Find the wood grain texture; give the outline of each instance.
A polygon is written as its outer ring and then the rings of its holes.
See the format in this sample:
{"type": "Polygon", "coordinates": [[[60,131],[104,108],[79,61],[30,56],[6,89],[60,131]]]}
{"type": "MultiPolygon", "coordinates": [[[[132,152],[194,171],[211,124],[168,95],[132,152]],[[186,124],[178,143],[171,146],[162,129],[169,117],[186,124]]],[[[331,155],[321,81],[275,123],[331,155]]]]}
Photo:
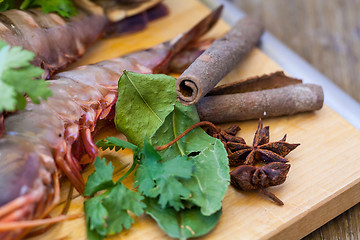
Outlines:
{"type": "MultiPolygon", "coordinates": [[[[288,180],[282,185],[270,190],[285,202],[285,206],[280,207],[254,192],[239,192],[230,186],[223,201],[223,214],[219,223],[213,231],[202,239],[298,239],[313,231],[335,216],[351,207],[360,201],[360,160],[360,133],[326,105],[322,110],[312,113],[301,114],[264,120],[264,124],[270,126],[271,140],[281,139],[286,132],[290,143],[302,143],[299,147],[288,156],[291,164],[288,180]]],[[[142,49],[172,38],[190,27],[207,13],[208,9],[195,0],[183,2],[168,0],[164,2],[171,5],[172,14],[166,18],[153,22],[145,31],[129,36],[101,41],[92,48],[77,65],[90,63],[125,54],[131,51],[142,49]]],[[[225,83],[261,74],[268,74],[281,68],[256,48],[248,57],[233,70],[222,82],[225,83]]],[[[109,239],[169,239],[150,217],[143,215],[135,218],[135,224],[129,229],[109,239]]],[[[57,225],[43,235],[32,239],[51,239],[86,240],[84,218],[80,218],[73,221],[64,222],[57,225]]],[[[125,172],[133,158],[130,151],[126,150],[117,153],[106,151],[101,154],[117,160],[114,164],[119,175],[125,172]]],[[[240,134],[247,142],[251,142],[257,126],[257,121],[247,121],[239,123],[242,129],[240,134]]],[[[70,213],[78,213],[83,211],[83,198],[74,194],[74,199],[71,204],[70,213]]],[[[209,35],[218,36],[230,29],[224,22],[220,22],[209,35]]],[[[101,138],[115,133],[115,129],[110,129],[101,133],[101,138]]],[[[66,197],[67,183],[62,186],[62,199],[66,197]]],[[[125,183],[128,187],[132,187],[132,177],[127,177],[125,183]]],[[[91,165],[84,173],[85,178],[93,169],[91,165]]],[[[55,215],[61,210],[62,204],[51,213],[55,215]]]]}
{"type": "MultiPolygon", "coordinates": [[[[360,22],[359,18],[360,6],[360,1],[356,0],[334,0],[330,1],[326,0],[294,0],[290,1],[276,0],[270,0],[266,1],[258,0],[230,0],[247,13],[254,15],[262,19],[265,24],[267,29],[288,46],[309,62],[331,80],[339,86],[355,99],[360,102],[360,22]]],[[[360,239],[360,203],[328,223],[305,238],[306,240],[329,239],[360,239]]]]}

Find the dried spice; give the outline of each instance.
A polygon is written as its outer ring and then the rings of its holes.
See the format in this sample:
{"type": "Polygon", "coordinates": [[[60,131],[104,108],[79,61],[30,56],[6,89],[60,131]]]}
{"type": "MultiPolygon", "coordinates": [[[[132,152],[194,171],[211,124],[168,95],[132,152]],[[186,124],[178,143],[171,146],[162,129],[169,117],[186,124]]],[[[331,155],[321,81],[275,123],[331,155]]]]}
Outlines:
{"type": "Polygon", "coordinates": [[[247,16],[237,22],[229,32],[222,37],[214,41],[213,44],[186,69],[176,82],[177,95],[180,102],[185,105],[191,105],[197,102],[211,90],[212,90],[219,81],[237,65],[240,61],[244,59],[253,48],[259,40],[263,32],[263,27],[257,20],[247,16]]]}
{"type": "Polygon", "coordinates": [[[170,65],[170,71],[176,73],[181,74],[209,47],[213,43],[215,39],[202,39],[200,40],[196,40],[188,45],[183,51],[179,53],[171,60],[170,65]]]}
{"type": "Polygon", "coordinates": [[[254,165],[256,162],[261,161],[265,163],[277,162],[281,162],[285,163],[289,161],[284,157],[293,150],[301,144],[291,144],[286,142],[286,135],[279,141],[273,142],[269,142],[269,126],[264,127],[261,118],[259,121],[257,130],[255,134],[253,142],[253,146],[250,146],[245,143],[233,142],[227,142],[226,145],[230,152],[229,156],[229,165],[235,167],[233,166],[246,165],[254,165]]]}
{"type": "Polygon", "coordinates": [[[231,184],[237,189],[246,191],[255,190],[268,197],[279,205],[283,205],[282,201],[272,193],[267,190],[266,188],[279,185],[285,182],[288,173],[291,165],[286,163],[288,160],[283,157],[295,148],[300,144],[292,144],[286,143],[286,135],[279,141],[273,143],[269,143],[269,126],[264,127],[261,119],[260,118],[257,130],[255,134],[253,146],[248,146],[243,138],[235,136],[241,128],[237,125],[233,125],[224,130],[221,129],[210,122],[205,121],[196,123],[165,145],[154,147],[158,151],[162,151],[171,146],[183,137],[198,127],[208,127],[207,134],[221,140],[225,147],[232,146],[232,145],[243,146],[243,148],[237,151],[244,151],[240,154],[233,152],[228,147],[229,161],[229,165],[237,166],[234,170],[230,172],[231,184]],[[253,166],[259,159],[267,164],[263,166],[253,166]],[[231,159],[230,156],[236,156],[245,157],[242,159],[231,159]],[[248,164],[238,166],[239,161],[248,164]]]}
{"type": "Polygon", "coordinates": [[[267,89],[259,91],[255,91],[242,93],[206,96],[199,101],[196,105],[198,112],[201,121],[210,121],[214,123],[220,123],[231,122],[254,119],[288,115],[292,115],[298,113],[318,110],[322,108],[324,100],[324,94],[321,86],[313,84],[295,84],[287,86],[273,89],[267,89]]]}
{"type": "Polygon", "coordinates": [[[236,137],[235,135],[240,131],[240,127],[239,126],[235,124],[224,130],[221,129],[217,127],[213,126],[207,129],[206,133],[215,138],[218,138],[224,145],[227,150],[227,143],[230,142],[234,142],[239,143],[246,144],[244,139],[240,137],[236,137]]]}
{"type": "Polygon", "coordinates": [[[231,178],[231,184],[237,189],[246,191],[251,190],[257,190],[261,193],[268,197],[278,204],[283,206],[283,202],[272,193],[267,190],[267,187],[279,185],[285,182],[287,174],[289,171],[290,165],[285,163],[279,162],[275,162],[262,166],[255,166],[243,165],[239,166],[233,170],[230,174],[231,178]]]}

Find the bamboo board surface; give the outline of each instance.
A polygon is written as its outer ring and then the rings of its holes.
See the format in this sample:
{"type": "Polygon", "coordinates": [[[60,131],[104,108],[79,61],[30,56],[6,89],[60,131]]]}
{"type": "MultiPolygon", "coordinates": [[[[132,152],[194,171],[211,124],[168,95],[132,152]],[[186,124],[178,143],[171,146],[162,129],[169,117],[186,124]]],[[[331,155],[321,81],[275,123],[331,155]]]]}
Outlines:
{"type": "MultiPolygon", "coordinates": [[[[327,106],[320,111],[279,118],[265,119],[263,124],[270,126],[270,141],[281,139],[285,133],[289,136],[287,142],[302,144],[288,155],[291,165],[287,181],[282,185],[269,189],[285,202],[284,206],[280,207],[254,192],[239,192],[229,187],[223,202],[223,214],[216,228],[202,239],[296,239],[301,238],[360,201],[360,132],[327,106]]],[[[164,1],[170,8],[171,14],[165,18],[152,22],[146,30],[135,34],[114,39],[103,40],[93,46],[87,54],[72,67],[95,62],[119,56],[136,50],[143,49],[172,38],[189,28],[209,12],[207,8],[195,0],[179,1],[170,1],[164,1]]],[[[236,69],[225,78],[222,82],[229,82],[260,74],[271,73],[281,68],[259,50],[255,49],[245,61],[238,65],[236,69]]],[[[109,239],[170,239],[151,218],[145,215],[134,218],[135,224],[129,229],[109,239]]],[[[58,224],[50,230],[36,239],[77,239],[86,239],[85,223],[84,218],[58,224]]],[[[126,150],[116,153],[103,151],[102,155],[119,160],[115,165],[120,175],[128,168],[132,158],[131,152],[126,150]]],[[[239,123],[241,130],[239,134],[249,143],[251,143],[258,121],[246,121],[239,123]]],[[[83,198],[75,193],[71,205],[69,214],[83,212],[83,198]]],[[[221,21],[209,35],[214,36],[219,36],[228,31],[229,27],[221,21]]],[[[116,133],[112,128],[100,134],[99,138],[116,133]]],[[[64,182],[62,188],[63,200],[68,188],[68,183],[64,182]]],[[[94,170],[90,167],[83,172],[85,177],[94,170]]],[[[127,186],[131,186],[132,178],[125,179],[127,186]]],[[[54,210],[54,215],[61,210],[62,204],[54,210]]]]}

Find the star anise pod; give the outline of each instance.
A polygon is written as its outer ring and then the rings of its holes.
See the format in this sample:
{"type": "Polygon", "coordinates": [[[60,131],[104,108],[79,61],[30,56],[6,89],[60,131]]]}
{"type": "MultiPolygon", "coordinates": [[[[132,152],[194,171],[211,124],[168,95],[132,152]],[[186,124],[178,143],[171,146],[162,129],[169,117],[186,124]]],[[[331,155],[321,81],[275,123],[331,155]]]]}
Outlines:
{"type": "Polygon", "coordinates": [[[289,161],[284,157],[299,145],[301,144],[291,144],[286,142],[286,134],[280,141],[274,142],[269,142],[269,126],[263,127],[262,119],[259,119],[258,127],[253,140],[253,146],[248,146],[245,142],[243,143],[228,141],[226,144],[230,152],[229,157],[229,166],[248,165],[254,165],[258,161],[262,161],[266,163],[277,162],[281,162],[285,163],[289,161]]]}
{"type": "Polygon", "coordinates": [[[246,191],[253,190],[257,190],[271,199],[279,205],[283,205],[283,202],[277,197],[273,193],[269,192],[266,188],[279,185],[285,182],[288,173],[291,165],[280,162],[275,162],[262,166],[255,166],[243,165],[239,166],[233,170],[230,174],[231,178],[231,184],[237,189],[246,191]]]}
{"type": "Polygon", "coordinates": [[[236,137],[235,135],[240,131],[240,127],[239,126],[235,124],[224,130],[218,127],[216,129],[212,128],[209,128],[206,132],[212,137],[220,139],[223,144],[224,144],[225,148],[226,148],[228,142],[233,142],[246,144],[244,139],[240,137],[236,137]]]}

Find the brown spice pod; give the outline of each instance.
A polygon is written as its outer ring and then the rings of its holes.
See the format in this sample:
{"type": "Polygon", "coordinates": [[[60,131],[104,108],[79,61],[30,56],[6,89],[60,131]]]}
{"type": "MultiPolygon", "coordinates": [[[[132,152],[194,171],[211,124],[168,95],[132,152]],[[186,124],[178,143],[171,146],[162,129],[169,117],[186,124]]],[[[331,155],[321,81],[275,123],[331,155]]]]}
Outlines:
{"type": "Polygon", "coordinates": [[[185,105],[191,105],[196,103],[204,96],[228,73],[248,54],[258,41],[263,31],[263,27],[254,19],[250,17],[245,17],[236,23],[234,27],[229,32],[219,39],[214,42],[201,56],[197,58],[183,74],[176,80],[176,87],[179,101],[185,105]]]}
{"type": "Polygon", "coordinates": [[[210,121],[214,123],[220,123],[271,117],[286,115],[290,115],[301,112],[312,111],[322,109],[324,98],[322,87],[314,84],[296,84],[280,88],[236,94],[209,96],[204,97],[197,105],[197,109],[201,120],[210,121]]]}

